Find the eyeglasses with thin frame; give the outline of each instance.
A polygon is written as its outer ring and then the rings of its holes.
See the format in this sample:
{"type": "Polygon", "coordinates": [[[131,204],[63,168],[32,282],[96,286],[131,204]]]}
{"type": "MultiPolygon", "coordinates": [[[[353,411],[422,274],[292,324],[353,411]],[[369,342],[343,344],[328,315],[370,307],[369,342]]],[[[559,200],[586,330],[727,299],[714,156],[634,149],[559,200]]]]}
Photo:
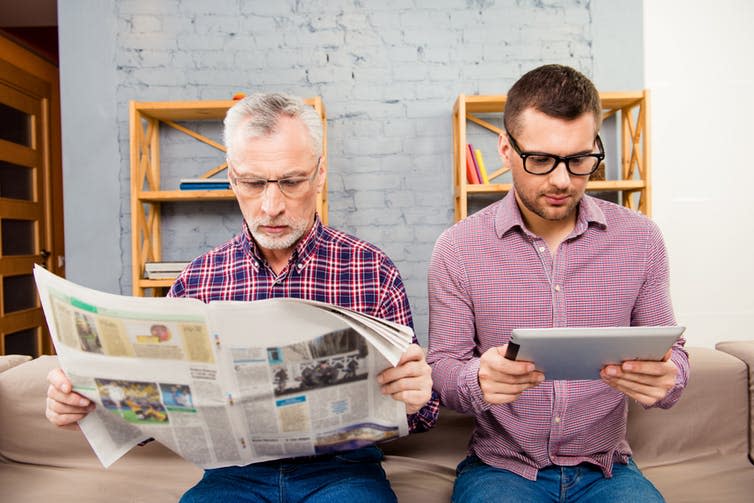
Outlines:
{"type": "Polygon", "coordinates": [[[563,161],[569,174],[576,176],[589,176],[598,169],[600,163],[605,157],[604,148],[600,136],[596,134],[595,143],[599,151],[590,153],[572,155],[563,157],[548,153],[538,152],[523,152],[511,134],[507,131],[507,135],[514,150],[522,158],[524,170],[528,173],[536,175],[546,175],[553,171],[563,161]]]}
{"type": "Polygon", "coordinates": [[[237,189],[241,195],[248,197],[257,197],[263,194],[270,183],[275,183],[283,195],[287,197],[293,198],[301,196],[307,192],[318,174],[321,157],[319,157],[314,168],[312,175],[304,176],[285,177],[278,179],[267,179],[256,177],[236,177],[230,164],[230,160],[227,161],[230,167],[229,177],[231,182],[237,189]]]}

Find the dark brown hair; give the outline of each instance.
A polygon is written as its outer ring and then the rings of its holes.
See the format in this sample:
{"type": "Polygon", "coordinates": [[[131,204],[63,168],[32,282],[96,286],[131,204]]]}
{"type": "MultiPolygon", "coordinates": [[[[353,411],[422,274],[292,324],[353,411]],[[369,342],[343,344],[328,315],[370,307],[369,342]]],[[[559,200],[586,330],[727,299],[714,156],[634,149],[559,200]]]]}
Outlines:
{"type": "Polygon", "coordinates": [[[595,126],[598,131],[602,120],[602,110],[598,92],[594,85],[586,76],[574,69],[563,65],[551,64],[541,66],[526,73],[512,86],[508,93],[504,111],[504,125],[506,130],[515,136],[521,126],[521,115],[527,108],[532,108],[551,117],[566,120],[573,120],[588,112],[594,113],[595,126]]]}

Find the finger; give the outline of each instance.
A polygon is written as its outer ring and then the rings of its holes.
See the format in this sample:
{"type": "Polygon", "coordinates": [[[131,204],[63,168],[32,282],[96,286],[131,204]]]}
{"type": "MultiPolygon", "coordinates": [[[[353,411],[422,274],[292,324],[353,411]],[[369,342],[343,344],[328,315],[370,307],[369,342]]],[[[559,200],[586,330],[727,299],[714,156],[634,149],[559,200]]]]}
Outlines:
{"type": "Polygon", "coordinates": [[[669,361],[672,355],[672,348],[673,350],[672,346],[665,354],[662,359],[663,362],[669,361]]]}
{"type": "Polygon", "coordinates": [[[86,407],[90,405],[91,401],[85,397],[75,392],[62,392],[52,384],[48,386],[47,397],[54,401],[73,406],[86,407]]]}
{"type": "Polygon", "coordinates": [[[49,421],[56,426],[65,428],[68,427],[77,427],[76,423],[84,418],[87,414],[57,414],[47,411],[46,416],[49,421]]]}
{"type": "Polygon", "coordinates": [[[48,398],[45,414],[49,421],[58,426],[64,426],[73,424],[84,418],[94,407],[93,403],[89,408],[72,407],[52,400],[48,398]]]}
{"type": "Polygon", "coordinates": [[[407,377],[387,383],[380,388],[382,393],[391,395],[403,391],[418,390],[431,392],[431,380],[423,377],[407,377]]]}
{"type": "Polygon", "coordinates": [[[412,361],[423,361],[425,357],[424,351],[419,345],[415,344],[410,344],[401,356],[397,366],[400,366],[407,362],[412,361]]]}
{"type": "Polygon", "coordinates": [[[47,376],[47,379],[50,384],[64,393],[68,393],[72,390],[72,386],[71,382],[65,374],[61,368],[55,368],[50,371],[47,376]]]}
{"type": "Polygon", "coordinates": [[[392,399],[402,402],[406,405],[406,410],[407,414],[412,414],[417,412],[428,402],[431,397],[431,393],[427,393],[415,390],[407,390],[394,393],[390,395],[392,399]]]}
{"type": "Polygon", "coordinates": [[[638,387],[627,385],[626,381],[618,380],[605,381],[609,385],[620,392],[644,405],[649,406],[653,405],[666,396],[667,390],[663,390],[655,388],[649,387],[638,388],[638,387]]]}
{"type": "Polygon", "coordinates": [[[71,405],[63,402],[57,401],[51,398],[47,398],[47,409],[58,414],[86,414],[95,408],[94,404],[90,402],[87,406],[71,405]]]}
{"type": "Polygon", "coordinates": [[[398,367],[394,367],[386,369],[378,375],[378,382],[381,384],[386,384],[401,379],[411,377],[431,376],[431,367],[425,362],[410,361],[405,363],[398,367]]]}
{"type": "Polygon", "coordinates": [[[666,387],[668,388],[673,386],[675,382],[674,376],[664,375],[657,376],[653,375],[624,372],[619,376],[610,376],[607,378],[614,380],[627,383],[633,383],[640,385],[656,387],[666,387]]]}
{"type": "Polygon", "coordinates": [[[610,378],[605,380],[609,385],[621,392],[646,404],[652,404],[665,397],[674,384],[674,380],[665,378],[654,378],[648,379],[644,376],[644,380],[633,380],[637,375],[626,374],[623,378],[610,378]],[[652,399],[647,403],[647,397],[652,399]]]}
{"type": "Polygon", "coordinates": [[[505,357],[507,350],[508,344],[496,348],[496,352],[490,362],[495,369],[511,375],[521,375],[533,372],[535,370],[535,366],[534,362],[510,360],[505,357]]]}
{"type": "Polygon", "coordinates": [[[669,361],[662,362],[648,361],[626,361],[621,364],[621,369],[624,374],[639,374],[649,376],[660,376],[675,375],[677,371],[675,364],[669,361]]]}
{"type": "Polygon", "coordinates": [[[539,371],[531,371],[527,373],[519,374],[512,374],[492,368],[480,366],[479,375],[480,382],[486,380],[504,383],[515,384],[524,384],[526,383],[537,384],[543,381],[545,377],[543,373],[539,371]]]}

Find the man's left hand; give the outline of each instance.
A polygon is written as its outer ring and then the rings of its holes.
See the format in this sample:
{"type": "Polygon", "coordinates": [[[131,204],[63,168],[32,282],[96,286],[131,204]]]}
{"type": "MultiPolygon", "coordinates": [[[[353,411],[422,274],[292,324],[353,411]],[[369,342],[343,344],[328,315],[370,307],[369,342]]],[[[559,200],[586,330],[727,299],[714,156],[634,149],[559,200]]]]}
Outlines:
{"type": "Polygon", "coordinates": [[[662,361],[626,361],[619,365],[607,365],[600,372],[600,378],[612,387],[646,406],[652,406],[665,397],[675,384],[678,371],[677,367],[670,359],[672,348],[665,355],[662,361]]]}
{"type": "Polygon", "coordinates": [[[391,395],[393,399],[405,402],[407,414],[412,414],[417,412],[430,400],[432,387],[431,368],[426,362],[423,349],[416,344],[411,344],[403,354],[396,367],[389,368],[380,373],[377,377],[378,382],[381,386],[381,393],[391,395]]]}

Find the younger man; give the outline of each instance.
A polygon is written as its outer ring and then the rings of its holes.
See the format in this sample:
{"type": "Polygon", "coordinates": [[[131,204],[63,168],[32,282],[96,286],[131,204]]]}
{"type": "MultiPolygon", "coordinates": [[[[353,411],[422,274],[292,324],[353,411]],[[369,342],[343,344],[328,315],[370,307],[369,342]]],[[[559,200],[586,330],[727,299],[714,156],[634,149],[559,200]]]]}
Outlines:
{"type": "Polygon", "coordinates": [[[509,361],[503,356],[513,328],[674,325],[666,250],[658,227],[649,219],[623,207],[585,195],[586,181],[605,155],[600,137],[601,107],[597,90],[587,78],[570,67],[548,64],[524,75],[509,91],[504,112],[505,134],[499,138],[499,154],[512,171],[513,189],[506,197],[451,227],[437,241],[428,273],[430,318],[428,361],[433,369],[434,386],[445,406],[475,416],[476,426],[469,447],[469,456],[459,465],[453,500],[457,502],[622,501],[662,501],[662,496],[634,465],[626,438],[627,398],[633,399],[648,407],[670,408],[678,399],[688,379],[688,358],[680,339],[661,362],[635,361],[604,367],[598,381],[550,381],[530,363],[509,361]]]}

